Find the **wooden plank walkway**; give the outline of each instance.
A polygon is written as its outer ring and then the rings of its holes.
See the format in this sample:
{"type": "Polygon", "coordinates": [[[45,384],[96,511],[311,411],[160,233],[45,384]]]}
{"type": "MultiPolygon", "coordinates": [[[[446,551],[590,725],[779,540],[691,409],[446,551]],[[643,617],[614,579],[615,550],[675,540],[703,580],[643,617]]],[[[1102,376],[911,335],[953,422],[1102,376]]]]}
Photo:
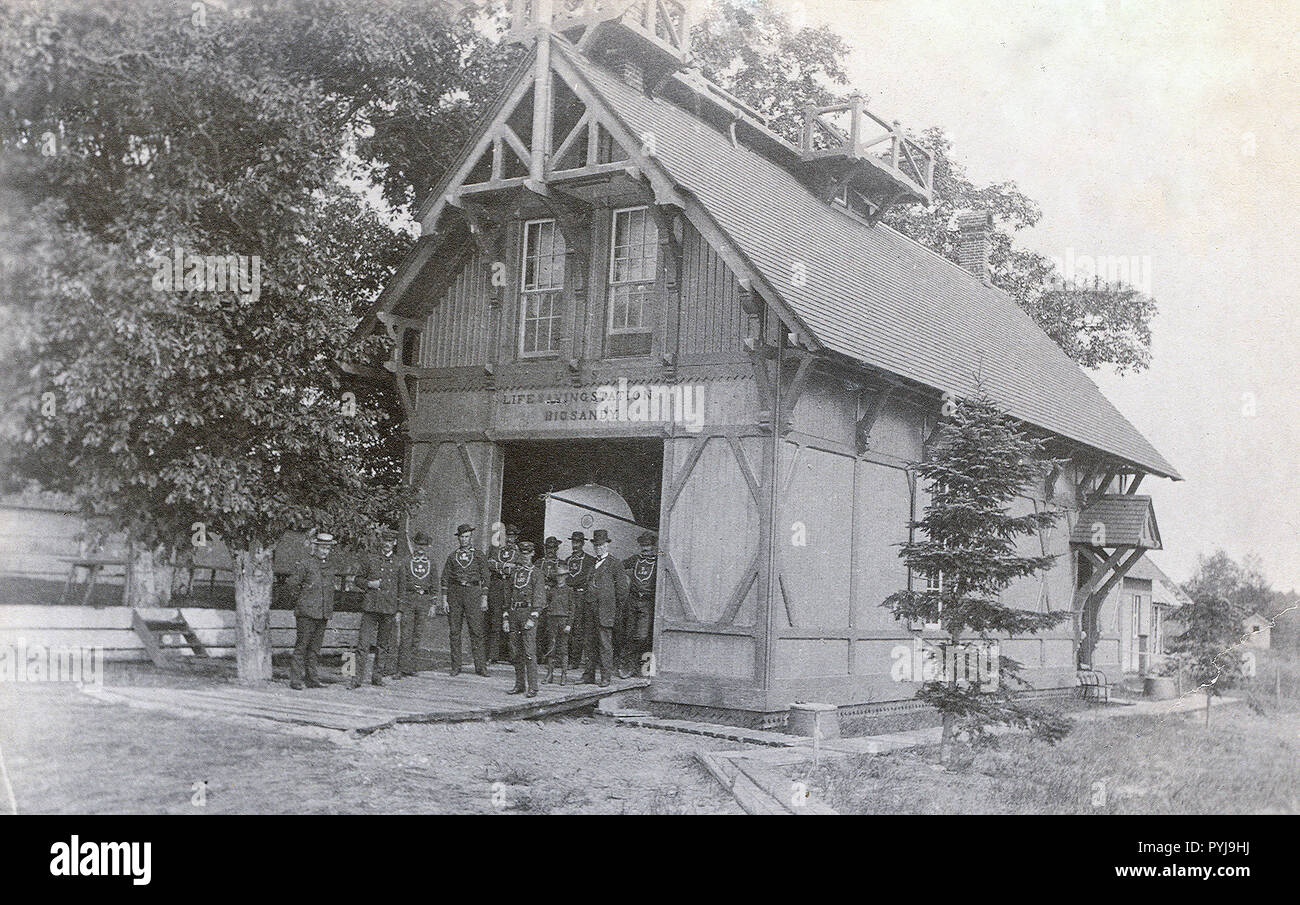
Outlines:
{"type": "Polygon", "coordinates": [[[324,688],[295,691],[279,680],[260,689],[219,683],[200,688],[153,686],[85,686],[83,691],[101,701],[166,711],[195,718],[240,717],[336,731],[355,738],[400,723],[424,723],[501,720],[536,718],[591,706],[610,694],[647,687],[650,679],[614,680],[606,689],[593,685],[541,685],[537,698],[506,694],[515,680],[512,666],[492,665],[486,678],[466,671],[453,678],[444,672],[425,672],[416,677],[390,681],[386,687],[367,686],[353,690],[337,680],[324,688]]]}

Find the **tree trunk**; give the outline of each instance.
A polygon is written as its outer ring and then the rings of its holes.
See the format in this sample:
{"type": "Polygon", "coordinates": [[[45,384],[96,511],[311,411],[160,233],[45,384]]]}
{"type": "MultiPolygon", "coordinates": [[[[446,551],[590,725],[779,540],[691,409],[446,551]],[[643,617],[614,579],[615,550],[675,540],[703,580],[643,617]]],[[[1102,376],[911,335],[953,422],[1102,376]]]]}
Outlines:
{"type": "Polygon", "coordinates": [[[952,739],[954,734],[955,718],[952,713],[944,713],[943,717],[940,750],[940,764],[946,769],[949,765],[951,757],[952,739]]]}
{"type": "Polygon", "coordinates": [[[1210,712],[1212,700],[1212,696],[1209,690],[1206,690],[1206,697],[1207,700],[1205,714],[1205,724],[1208,728],[1210,724],[1210,712]]]}
{"type": "Polygon", "coordinates": [[[233,550],[235,560],[236,654],[237,673],[239,682],[246,685],[262,684],[272,679],[271,642],[269,627],[273,577],[272,562],[273,549],[254,543],[251,550],[233,550]]]}
{"type": "Polygon", "coordinates": [[[126,586],[126,605],[133,607],[164,608],[170,606],[173,574],[172,566],[167,562],[161,547],[152,550],[131,541],[128,545],[128,574],[126,586]]]}

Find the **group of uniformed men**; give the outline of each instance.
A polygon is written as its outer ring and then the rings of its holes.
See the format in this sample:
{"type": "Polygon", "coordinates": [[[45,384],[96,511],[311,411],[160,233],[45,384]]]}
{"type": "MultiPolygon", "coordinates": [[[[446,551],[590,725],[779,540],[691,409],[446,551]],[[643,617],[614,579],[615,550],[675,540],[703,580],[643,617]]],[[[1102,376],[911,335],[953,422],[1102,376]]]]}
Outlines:
{"type": "MultiPolygon", "coordinates": [[[[567,672],[575,662],[582,671],[581,683],[608,686],[616,673],[621,679],[648,669],[658,555],[655,536],[648,531],[639,536],[639,554],[620,561],[611,555],[609,532],[596,528],[591,539],[593,553],[586,552],[587,537],[580,531],[572,532],[570,556],[559,559],[560,540],[550,536],[540,559],[532,542],[519,540],[516,526],[505,526],[505,541],[484,553],[474,546],[474,527],[465,523],[456,528],[457,548],[448,557],[440,576],[428,555],[431,539],[423,531],[412,536],[408,555],[397,554],[398,533],[386,527],[377,532],[377,545],[353,571],[355,587],[364,591],[352,687],[386,684],[386,677],[414,676],[418,673],[419,641],[436,609],[448,617],[452,677],[462,668],[462,629],[467,626],[476,675],[488,676],[488,663],[507,660],[515,666],[515,684],[509,694],[538,694],[538,650],[547,668],[545,682],[567,684],[567,672]]],[[[291,666],[290,688],[321,687],[316,661],[334,608],[335,580],[340,573],[330,559],[337,540],[324,531],[312,537],[312,556],[302,562],[288,586],[294,598],[297,634],[291,666]]]]}

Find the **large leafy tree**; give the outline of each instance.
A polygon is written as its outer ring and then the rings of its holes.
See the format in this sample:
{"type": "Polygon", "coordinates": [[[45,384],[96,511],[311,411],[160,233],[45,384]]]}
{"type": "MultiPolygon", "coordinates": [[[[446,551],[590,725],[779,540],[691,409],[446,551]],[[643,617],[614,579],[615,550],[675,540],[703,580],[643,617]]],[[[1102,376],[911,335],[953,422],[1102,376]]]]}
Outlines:
{"type": "MultiPolygon", "coordinates": [[[[1008,606],[1001,601],[1001,592],[1013,582],[1051,567],[1053,555],[1021,555],[1017,541],[1052,526],[1060,513],[1050,508],[1018,515],[1011,513],[1016,500],[1030,485],[1041,485],[1054,463],[1044,455],[1043,441],[1025,435],[994,401],[982,393],[955,401],[927,457],[911,466],[931,497],[922,516],[912,524],[917,534],[899,550],[913,575],[921,578],[917,587],[897,591],[880,604],[908,623],[937,623],[946,637],[937,654],[940,658],[966,657],[972,639],[986,644],[1001,635],[1028,635],[1053,626],[1069,616],[1069,612],[1039,612],[1008,606]]],[[[1007,724],[1030,728],[1053,740],[1066,730],[1061,720],[1014,697],[1025,683],[1020,677],[1021,665],[1009,657],[998,656],[995,682],[971,681],[966,671],[945,662],[936,676],[925,676],[916,697],[939,710],[944,722],[940,758],[947,762],[953,737],[959,730],[979,735],[988,724],[1007,724]]]]}
{"type": "Polygon", "coordinates": [[[1277,607],[1274,599],[1275,595],[1262,571],[1262,565],[1257,556],[1248,555],[1239,563],[1220,548],[1208,556],[1198,556],[1196,572],[1181,588],[1192,598],[1220,598],[1227,602],[1233,616],[1238,622],[1256,611],[1267,617],[1277,607]]]}
{"type": "MultiPolygon", "coordinates": [[[[1078,285],[1068,282],[1050,259],[1016,244],[1015,234],[1038,223],[1043,212],[1012,181],[975,185],[953,154],[950,140],[940,127],[924,129],[915,138],[935,154],[934,205],[894,207],[885,216],[886,223],[953,261],[958,261],[957,210],[986,209],[995,216],[991,258],[993,284],[1007,292],[1071,358],[1090,369],[1109,365],[1119,372],[1144,370],[1150,362],[1150,322],[1157,309],[1153,300],[1132,286],[1093,280],[1078,285]]],[[[794,143],[800,140],[804,105],[824,106],[844,100],[850,87],[844,61],[852,48],[826,26],[795,28],[785,13],[769,0],[716,0],[694,35],[693,49],[701,72],[768,117],[770,128],[794,143]]]]}
{"type": "Polygon", "coordinates": [[[346,256],[341,241],[400,244],[375,208],[341,182],[344,151],[353,139],[351,121],[319,83],[279,71],[275,42],[257,40],[265,19],[224,17],[213,7],[199,20],[180,16],[170,2],[123,5],[0,8],[0,44],[8,51],[0,142],[8,195],[23,203],[31,228],[10,236],[15,320],[28,340],[7,363],[11,406],[22,413],[13,461],[50,487],[67,490],[159,554],[214,533],[235,553],[239,676],[250,682],[270,678],[268,624],[272,544],[287,530],[322,525],[350,535],[400,512],[405,502],[398,460],[381,434],[387,414],[372,393],[347,397],[336,362],[352,338],[356,307],[383,277],[382,269],[346,256]],[[245,285],[220,287],[212,272],[228,256],[242,256],[245,285]],[[184,280],[168,278],[178,254],[184,280]]]}

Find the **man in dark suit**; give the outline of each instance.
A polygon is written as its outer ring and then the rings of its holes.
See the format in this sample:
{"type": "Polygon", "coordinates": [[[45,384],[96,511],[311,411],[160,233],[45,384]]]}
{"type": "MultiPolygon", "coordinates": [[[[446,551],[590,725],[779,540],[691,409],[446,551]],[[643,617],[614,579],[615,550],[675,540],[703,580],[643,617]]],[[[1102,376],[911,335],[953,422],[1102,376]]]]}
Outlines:
{"type": "Polygon", "coordinates": [[[593,531],[593,544],[596,560],[584,595],[586,631],[583,683],[608,687],[613,669],[613,632],[616,616],[626,605],[629,589],[628,579],[622,565],[609,551],[610,541],[608,533],[604,528],[593,531]],[[597,660],[600,668],[600,682],[595,677],[597,660]]]}
{"type": "Polygon", "coordinates": [[[515,687],[508,694],[526,693],[527,698],[538,694],[536,641],[537,629],[547,608],[547,594],[543,571],[534,565],[534,544],[528,540],[518,544],[516,567],[512,573],[503,621],[502,630],[510,644],[516,677],[515,687]]]}
{"type": "Polygon", "coordinates": [[[441,586],[443,610],[448,616],[451,661],[450,676],[460,674],[462,662],[462,625],[467,623],[476,675],[488,676],[484,644],[485,620],[489,608],[488,595],[489,572],[486,556],[473,546],[473,526],[465,522],[457,527],[458,549],[448,556],[443,573],[441,586]]]}
{"type": "Polygon", "coordinates": [[[557,562],[558,569],[557,582],[547,612],[546,621],[550,638],[548,651],[546,683],[554,682],[554,672],[557,664],[561,671],[559,685],[566,685],[570,658],[570,647],[581,647],[581,634],[584,628],[579,614],[584,611],[582,599],[596,559],[584,551],[586,539],[582,531],[574,531],[571,537],[572,555],[557,562]]]}
{"type": "Polygon", "coordinates": [[[333,612],[334,602],[336,570],[330,556],[337,542],[331,533],[320,531],[313,536],[311,556],[303,559],[289,582],[288,589],[295,600],[296,639],[291,662],[291,689],[301,690],[305,687],[324,687],[318,675],[317,661],[324,638],[327,623],[333,612]]]}
{"type": "Polygon", "coordinates": [[[564,684],[566,668],[585,663],[585,590],[595,563],[595,557],[584,551],[587,539],[582,531],[573,531],[570,538],[571,554],[565,561],[565,573],[561,590],[565,591],[565,604],[567,608],[568,623],[571,627],[568,637],[568,658],[563,664],[561,684],[564,684]]]}
{"type": "Polygon", "coordinates": [[[357,671],[350,684],[353,689],[368,683],[381,686],[386,684],[383,675],[396,651],[397,626],[396,621],[403,588],[403,561],[395,553],[398,535],[395,530],[385,527],[379,531],[378,540],[379,551],[369,553],[364,559],[355,580],[364,592],[356,653],[357,671]],[[375,652],[372,660],[372,646],[375,652]]]}
{"type": "Polygon", "coordinates": [[[403,586],[399,609],[400,620],[399,627],[400,635],[397,666],[401,676],[410,677],[418,674],[421,643],[425,636],[439,584],[438,572],[427,553],[432,539],[421,530],[411,540],[412,550],[405,560],[403,574],[403,586]]]}
{"type": "Polygon", "coordinates": [[[623,567],[629,578],[630,593],[625,613],[624,636],[624,659],[618,665],[620,679],[643,672],[645,655],[651,648],[653,610],[655,597],[658,556],[656,536],[647,530],[638,537],[639,553],[624,560],[623,567]]]}
{"type": "Polygon", "coordinates": [[[500,631],[508,596],[511,576],[517,565],[518,541],[518,528],[512,524],[504,526],[505,542],[501,545],[492,544],[489,548],[487,558],[491,577],[488,593],[489,608],[485,628],[486,655],[489,663],[502,661],[510,663],[509,642],[500,631]]]}

